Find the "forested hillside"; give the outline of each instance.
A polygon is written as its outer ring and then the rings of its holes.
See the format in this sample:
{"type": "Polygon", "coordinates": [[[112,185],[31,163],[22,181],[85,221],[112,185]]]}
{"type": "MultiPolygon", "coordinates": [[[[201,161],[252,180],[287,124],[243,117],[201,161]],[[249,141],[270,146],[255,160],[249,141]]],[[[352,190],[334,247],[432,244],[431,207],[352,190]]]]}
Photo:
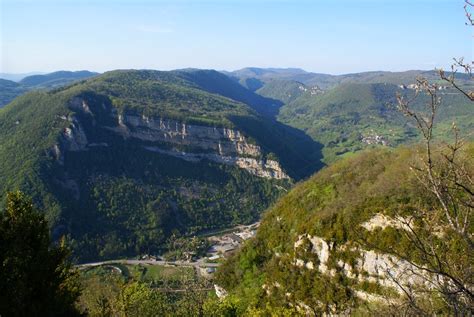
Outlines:
{"type": "MultiPolygon", "coordinates": [[[[442,100],[443,104],[437,117],[437,135],[445,136],[449,131],[454,120],[461,130],[472,131],[474,128],[472,118],[474,110],[464,95],[441,80],[438,74],[432,71],[413,71],[397,73],[385,72],[372,72],[335,76],[316,74],[289,69],[257,69],[251,68],[231,73],[235,76],[240,76],[240,82],[251,79],[260,81],[260,85],[255,93],[281,102],[277,117],[278,121],[301,130],[323,145],[324,163],[330,163],[341,157],[347,156],[366,148],[382,146],[396,147],[401,144],[416,142],[419,138],[418,132],[397,109],[397,93],[412,100],[417,93],[416,76],[423,76],[439,85],[439,96],[442,100]]],[[[414,101],[414,109],[422,109],[428,101],[428,97],[422,93],[414,101]]],[[[463,74],[456,74],[461,87],[472,87],[472,82],[463,74]]]]}
{"type": "MultiPolygon", "coordinates": [[[[424,270],[419,268],[430,267],[427,263],[436,257],[440,266],[433,265],[463,285],[472,285],[472,275],[468,272],[472,266],[472,250],[464,239],[446,225],[433,228],[438,222],[432,218],[442,207],[431,192],[427,191],[410,167],[419,164],[420,157],[417,150],[403,147],[396,150],[375,150],[365,151],[351,158],[341,160],[324,169],[305,182],[298,185],[266,212],[255,239],[251,240],[234,256],[227,261],[218,273],[218,283],[230,292],[228,300],[237,304],[241,315],[258,312],[262,314],[283,313],[316,316],[323,314],[375,315],[383,313],[398,315],[395,306],[407,313],[411,304],[403,305],[404,299],[420,309],[447,315],[455,309],[466,309],[473,301],[468,295],[460,301],[468,306],[453,308],[440,290],[455,286],[450,279],[435,282],[438,275],[432,275],[437,269],[424,270]],[[434,247],[425,253],[419,246],[418,241],[430,241],[434,247]],[[416,217],[416,210],[425,210],[424,219],[416,217]],[[423,233],[419,227],[425,222],[430,224],[423,233]],[[410,233],[417,233],[417,241],[410,233]]],[[[473,143],[465,147],[459,159],[470,174],[473,170],[473,143]]],[[[437,153],[437,163],[442,158],[437,153]]],[[[472,214],[468,221],[472,224],[472,214]]]]}
{"type": "Polygon", "coordinates": [[[277,122],[258,111],[272,104],[247,90],[247,95],[238,95],[248,104],[231,99],[235,86],[214,87],[216,72],[202,72],[114,71],[67,87],[28,93],[17,98],[0,112],[0,190],[2,194],[20,188],[33,197],[35,204],[45,212],[55,238],[65,234],[69,236],[76,256],[81,260],[162,252],[170,233],[184,235],[195,234],[201,230],[257,221],[260,214],[295,180],[310,174],[321,167],[320,146],[301,132],[277,122]]]}

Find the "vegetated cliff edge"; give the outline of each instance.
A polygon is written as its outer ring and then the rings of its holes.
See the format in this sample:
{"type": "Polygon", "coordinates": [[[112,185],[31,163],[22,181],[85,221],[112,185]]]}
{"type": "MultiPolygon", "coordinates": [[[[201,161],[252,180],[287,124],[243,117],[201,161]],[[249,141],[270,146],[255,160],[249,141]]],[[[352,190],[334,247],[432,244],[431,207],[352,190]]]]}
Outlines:
{"type": "MultiPolygon", "coordinates": [[[[420,259],[416,250],[403,233],[409,226],[415,226],[410,217],[413,209],[431,210],[437,206],[436,201],[419,182],[408,167],[418,159],[413,149],[402,148],[395,150],[375,150],[363,152],[353,157],[339,161],[321,171],[305,182],[297,186],[265,213],[255,239],[251,240],[234,256],[229,259],[218,271],[218,284],[229,292],[231,299],[238,303],[241,314],[251,311],[275,311],[286,308],[304,315],[360,313],[372,305],[385,304],[405,294],[403,288],[412,289],[425,283],[428,288],[442,281],[395,254],[402,254],[411,259],[420,259]]],[[[459,257],[457,246],[444,250],[441,261],[458,256],[459,261],[466,261],[467,257],[459,257]]],[[[463,162],[472,168],[473,144],[466,149],[463,162]]],[[[439,304],[440,312],[446,312],[446,306],[439,304]]],[[[436,303],[436,292],[431,299],[436,303]]],[[[442,236],[443,229],[437,228],[442,236]]]]}
{"type": "MultiPolygon", "coordinates": [[[[290,178],[283,170],[277,161],[264,158],[265,154],[261,147],[254,143],[239,130],[231,128],[189,124],[175,120],[164,118],[151,118],[144,115],[126,114],[118,114],[117,110],[109,107],[107,115],[114,125],[102,127],[125,139],[135,140],[143,142],[143,148],[147,150],[160,153],[193,162],[200,161],[204,159],[228,165],[233,165],[245,170],[257,176],[275,179],[286,179],[290,178]]],[[[86,151],[90,148],[97,147],[105,147],[109,146],[105,139],[96,138],[91,144],[88,140],[93,136],[88,137],[83,126],[82,120],[88,120],[94,125],[94,114],[84,98],[74,97],[70,103],[70,108],[82,114],[80,120],[76,114],[61,118],[69,122],[69,126],[65,128],[59,141],[53,148],[53,153],[62,165],[64,159],[62,151],[86,151]]]]}
{"type": "MultiPolygon", "coordinates": [[[[80,83],[46,92],[32,92],[17,98],[0,112],[0,190],[2,194],[9,190],[22,189],[32,196],[39,208],[45,211],[55,237],[70,236],[75,253],[81,261],[144,253],[162,252],[171,233],[192,234],[201,230],[251,222],[291,184],[293,178],[302,177],[321,164],[312,154],[314,142],[300,138],[299,134],[259,114],[250,106],[224,96],[207,92],[188,79],[190,73],[147,71],[114,71],[80,83]]],[[[192,78],[204,83],[209,72],[197,73],[192,78]]]]}

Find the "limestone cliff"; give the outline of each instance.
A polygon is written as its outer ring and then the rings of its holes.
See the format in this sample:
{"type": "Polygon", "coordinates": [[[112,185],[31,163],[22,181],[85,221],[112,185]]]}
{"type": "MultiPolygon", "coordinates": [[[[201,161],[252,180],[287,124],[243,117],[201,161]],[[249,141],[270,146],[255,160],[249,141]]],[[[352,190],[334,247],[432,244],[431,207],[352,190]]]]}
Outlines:
{"type": "MultiPolygon", "coordinates": [[[[253,142],[239,130],[229,128],[190,124],[166,118],[152,118],[144,115],[128,114],[122,114],[112,107],[106,112],[114,124],[101,127],[120,136],[127,140],[139,140],[147,150],[172,156],[189,161],[199,161],[205,159],[222,164],[236,166],[260,177],[279,179],[285,179],[289,178],[277,161],[264,158],[265,154],[261,147],[253,142]]],[[[64,130],[58,143],[52,149],[52,153],[62,164],[64,151],[86,151],[92,147],[103,146],[108,146],[107,142],[100,140],[90,141],[80,120],[89,120],[93,126],[97,124],[94,112],[85,100],[76,97],[70,103],[70,108],[82,116],[80,118],[74,114],[61,118],[68,121],[68,125],[64,130]]]]}

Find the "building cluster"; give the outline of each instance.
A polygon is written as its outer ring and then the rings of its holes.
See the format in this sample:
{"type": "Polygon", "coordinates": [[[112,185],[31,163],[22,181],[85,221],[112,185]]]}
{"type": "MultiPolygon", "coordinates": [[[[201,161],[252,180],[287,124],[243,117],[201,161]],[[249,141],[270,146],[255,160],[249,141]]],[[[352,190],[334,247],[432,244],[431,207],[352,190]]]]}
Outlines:
{"type": "Polygon", "coordinates": [[[378,145],[388,146],[389,144],[389,143],[383,136],[375,134],[371,135],[363,136],[361,140],[364,143],[369,145],[373,145],[380,144],[378,145]]]}
{"type": "MultiPolygon", "coordinates": [[[[416,90],[420,88],[421,87],[417,84],[412,84],[406,85],[402,84],[397,86],[400,87],[398,88],[405,90],[407,89],[412,90],[416,90]]],[[[436,89],[440,91],[449,89],[448,88],[448,86],[443,86],[440,85],[436,86],[436,89]]]]}

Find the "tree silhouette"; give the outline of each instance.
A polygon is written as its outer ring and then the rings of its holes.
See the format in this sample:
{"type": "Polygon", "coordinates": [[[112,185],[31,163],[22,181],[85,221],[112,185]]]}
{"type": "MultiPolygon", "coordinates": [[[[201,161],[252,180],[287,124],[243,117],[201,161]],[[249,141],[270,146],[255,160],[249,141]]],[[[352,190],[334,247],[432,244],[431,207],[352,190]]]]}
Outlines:
{"type": "Polygon", "coordinates": [[[75,307],[75,303],[80,293],[78,275],[68,260],[70,253],[63,240],[57,245],[52,245],[48,226],[43,214],[37,211],[34,207],[31,200],[27,198],[20,192],[7,194],[6,209],[0,215],[0,316],[75,316],[80,315],[75,307]]]}

